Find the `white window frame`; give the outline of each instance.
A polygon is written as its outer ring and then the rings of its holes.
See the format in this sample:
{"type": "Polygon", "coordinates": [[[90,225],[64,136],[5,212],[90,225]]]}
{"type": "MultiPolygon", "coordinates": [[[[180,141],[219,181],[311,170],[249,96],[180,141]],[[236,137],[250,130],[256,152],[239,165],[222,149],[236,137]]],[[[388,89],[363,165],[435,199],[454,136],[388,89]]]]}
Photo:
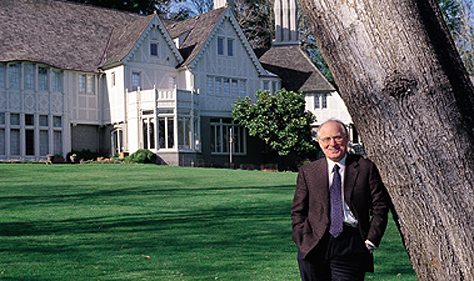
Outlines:
{"type": "Polygon", "coordinates": [[[247,136],[246,138],[247,133],[244,127],[237,124],[232,119],[228,118],[212,118],[210,123],[211,141],[211,155],[230,155],[230,147],[229,143],[230,135],[230,128],[232,128],[233,141],[232,142],[232,155],[246,155],[247,151],[247,136]],[[235,149],[238,148],[238,151],[235,149]]]}

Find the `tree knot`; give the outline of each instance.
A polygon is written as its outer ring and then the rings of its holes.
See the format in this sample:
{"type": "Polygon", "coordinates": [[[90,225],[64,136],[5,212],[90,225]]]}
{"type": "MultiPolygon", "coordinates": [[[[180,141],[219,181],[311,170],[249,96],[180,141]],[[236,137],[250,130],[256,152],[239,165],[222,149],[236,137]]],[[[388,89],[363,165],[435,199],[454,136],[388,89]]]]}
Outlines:
{"type": "Polygon", "coordinates": [[[412,93],[412,88],[416,86],[416,81],[407,77],[404,75],[395,71],[395,72],[387,76],[384,82],[384,86],[382,92],[395,98],[399,97],[400,98],[408,95],[412,93]]]}

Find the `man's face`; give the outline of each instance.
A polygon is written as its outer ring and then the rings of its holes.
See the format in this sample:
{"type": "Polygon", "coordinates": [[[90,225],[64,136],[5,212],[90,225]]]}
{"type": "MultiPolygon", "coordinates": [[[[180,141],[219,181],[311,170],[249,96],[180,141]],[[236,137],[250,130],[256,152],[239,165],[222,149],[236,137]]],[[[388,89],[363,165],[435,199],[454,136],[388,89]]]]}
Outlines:
{"type": "Polygon", "coordinates": [[[347,149],[347,145],[349,141],[349,137],[344,135],[344,130],[338,122],[333,121],[329,121],[322,126],[319,131],[319,143],[322,150],[326,157],[332,161],[337,162],[341,160],[346,155],[347,149]]]}

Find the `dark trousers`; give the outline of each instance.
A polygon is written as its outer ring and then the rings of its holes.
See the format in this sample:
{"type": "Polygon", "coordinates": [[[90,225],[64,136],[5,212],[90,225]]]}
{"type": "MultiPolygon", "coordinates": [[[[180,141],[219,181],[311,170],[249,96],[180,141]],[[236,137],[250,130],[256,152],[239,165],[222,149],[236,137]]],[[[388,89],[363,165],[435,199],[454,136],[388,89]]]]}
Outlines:
{"type": "Polygon", "coordinates": [[[336,239],[328,233],[324,236],[321,242],[309,253],[305,260],[298,252],[298,262],[302,281],[363,281],[365,277],[365,273],[373,261],[372,257],[361,238],[358,229],[353,228],[348,226],[344,226],[344,231],[336,239]]]}

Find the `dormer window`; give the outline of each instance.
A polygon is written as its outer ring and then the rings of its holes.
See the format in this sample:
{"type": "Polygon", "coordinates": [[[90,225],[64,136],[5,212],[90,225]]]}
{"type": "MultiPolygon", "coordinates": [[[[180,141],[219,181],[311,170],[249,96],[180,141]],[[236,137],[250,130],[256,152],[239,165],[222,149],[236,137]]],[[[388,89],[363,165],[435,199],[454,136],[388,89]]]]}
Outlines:
{"type": "Polygon", "coordinates": [[[217,42],[217,51],[218,55],[224,55],[224,38],[220,37],[218,37],[217,42]]]}
{"type": "Polygon", "coordinates": [[[156,43],[150,43],[150,56],[153,57],[158,57],[158,44],[156,43]]]}
{"type": "Polygon", "coordinates": [[[227,55],[229,57],[233,57],[234,55],[234,39],[231,38],[219,37],[217,39],[217,54],[221,56],[227,55]]]}
{"type": "Polygon", "coordinates": [[[234,40],[232,39],[227,39],[227,55],[229,56],[233,56],[234,54],[234,40]]]}

